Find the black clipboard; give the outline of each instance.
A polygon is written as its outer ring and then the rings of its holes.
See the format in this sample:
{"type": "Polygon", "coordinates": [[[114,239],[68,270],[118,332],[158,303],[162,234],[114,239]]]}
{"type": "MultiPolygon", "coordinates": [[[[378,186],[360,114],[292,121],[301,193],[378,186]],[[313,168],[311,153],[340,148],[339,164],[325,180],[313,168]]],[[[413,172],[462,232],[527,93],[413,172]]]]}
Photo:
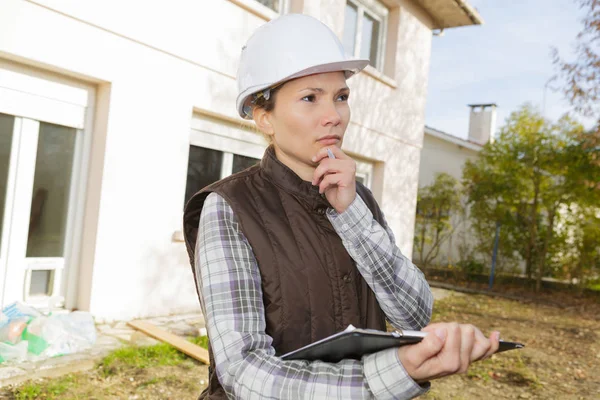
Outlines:
{"type": "MultiPolygon", "coordinates": [[[[427,334],[426,332],[405,330],[401,331],[388,332],[366,329],[358,329],[350,325],[346,330],[333,335],[291,352],[285,354],[281,356],[281,360],[301,360],[314,361],[318,360],[331,363],[336,363],[344,359],[351,359],[360,360],[362,356],[380,351],[386,349],[420,342],[427,334]]],[[[501,341],[497,353],[509,350],[523,348],[523,344],[515,342],[501,341]]]]}

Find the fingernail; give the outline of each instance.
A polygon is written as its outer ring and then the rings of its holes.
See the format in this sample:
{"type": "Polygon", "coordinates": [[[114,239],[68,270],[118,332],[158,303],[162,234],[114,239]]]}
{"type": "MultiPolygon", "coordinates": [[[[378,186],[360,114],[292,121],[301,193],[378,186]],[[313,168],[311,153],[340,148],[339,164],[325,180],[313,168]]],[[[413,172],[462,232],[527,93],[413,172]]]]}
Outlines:
{"type": "Polygon", "coordinates": [[[313,156],[312,159],[313,162],[316,162],[316,156],[313,156]]]}
{"type": "Polygon", "coordinates": [[[446,329],[440,328],[438,329],[436,329],[435,332],[436,336],[437,336],[443,341],[445,340],[447,333],[446,329]]]}
{"type": "Polygon", "coordinates": [[[497,331],[492,332],[495,334],[498,340],[500,339],[500,333],[501,332],[497,331]]]}

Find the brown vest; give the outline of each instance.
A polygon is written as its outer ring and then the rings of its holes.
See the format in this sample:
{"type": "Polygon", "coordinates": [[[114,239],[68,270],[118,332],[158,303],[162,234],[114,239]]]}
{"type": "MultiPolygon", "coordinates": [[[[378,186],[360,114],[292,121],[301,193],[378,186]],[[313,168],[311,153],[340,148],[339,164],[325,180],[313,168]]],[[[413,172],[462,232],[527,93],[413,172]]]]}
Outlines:
{"type": "MultiPolygon", "coordinates": [[[[331,205],[318,193],[318,188],[303,180],[278,160],[271,146],[266,152],[260,164],[208,186],[194,195],[186,205],[184,215],[184,235],[192,269],[195,262],[195,248],[200,215],[204,201],[209,193],[216,192],[228,202],[252,248],[260,269],[266,322],[266,333],[273,338],[273,346],[278,356],[345,329],[350,324],[362,328],[385,330],[385,316],[378,303],[374,294],[358,270],[326,216],[326,209],[331,205]]],[[[209,369],[209,386],[199,398],[219,399],[227,398],[217,378],[211,351],[211,365],[209,369]]],[[[383,223],[382,213],[371,193],[357,181],[357,192],[370,209],[378,222],[383,223]]]]}

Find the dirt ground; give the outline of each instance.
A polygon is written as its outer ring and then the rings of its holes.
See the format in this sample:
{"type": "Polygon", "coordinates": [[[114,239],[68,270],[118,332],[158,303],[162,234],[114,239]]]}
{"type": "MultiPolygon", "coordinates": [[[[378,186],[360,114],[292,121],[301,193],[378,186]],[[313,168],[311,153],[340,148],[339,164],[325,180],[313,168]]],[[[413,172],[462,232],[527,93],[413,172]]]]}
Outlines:
{"type": "MultiPolygon", "coordinates": [[[[499,330],[503,339],[521,341],[527,345],[525,349],[495,355],[491,359],[474,364],[467,374],[434,381],[431,390],[423,399],[600,399],[600,315],[585,308],[567,309],[501,299],[478,295],[460,295],[456,294],[436,302],[433,321],[449,321],[454,320],[479,326],[486,334],[492,330],[499,330]]],[[[106,363],[93,370],[50,380],[31,381],[17,387],[0,389],[0,399],[195,399],[206,385],[207,367],[187,358],[160,366],[151,363],[141,364],[137,367],[120,368],[118,362],[112,364],[111,371],[107,371],[106,363]]]]}
{"type": "Polygon", "coordinates": [[[476,325],[486,333],[496,330],[501,331],[501,338],[525,343],[527,348],[494,355],[491,359],[474,364],[466,375],[454,376],[433,382],[432,389],[424,398],[433,399],[600,399],[600,315],[596,311],[595,304],[590,307],[562,308],[500,299],[481,295],[455,295],[436,302],[433,321],[457,321],[476,325]]]}

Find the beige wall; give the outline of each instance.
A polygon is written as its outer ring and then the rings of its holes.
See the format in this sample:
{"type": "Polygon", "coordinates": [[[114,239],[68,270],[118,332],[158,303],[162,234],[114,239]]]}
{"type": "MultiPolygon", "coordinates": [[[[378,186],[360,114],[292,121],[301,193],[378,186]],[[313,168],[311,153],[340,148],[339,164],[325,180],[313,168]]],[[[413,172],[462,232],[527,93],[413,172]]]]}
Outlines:
{"type": "MultiPolygon", "coordinates": [[[[95,121],[92,128],[93,141],[81,252],[78,308],[91,310],[99,319],[121,319],[199,309],[183,243],[172,240],[173,233],[181,228],[181,210],[185,189],[190,127],[193,112],[207,111],[226,119],[237,119],[234,103],[236,92],[235,76],[239,52],[250,33],[268,19],[249,11],[253,6],[253,0],[181,0],[172,2],[48,0],[0,0],[0,58],[54,72],[62,77],[92,83],[96,88],[95,121]]],[[[388,77],[371,70],[351,79],[353,117],[345,144],[345,150],[376,163],[374,188],[403,253],[411,255],[420,150],[422,139],[431,39],[429,17],[407,1],[394,1],[398,8],[390,11],[396,46],[393,62],[386,62],[388,77]]],[[[325,21],[340,35],[343,30],[344,0],[303,0],[292,5],[325,21]]]]}

